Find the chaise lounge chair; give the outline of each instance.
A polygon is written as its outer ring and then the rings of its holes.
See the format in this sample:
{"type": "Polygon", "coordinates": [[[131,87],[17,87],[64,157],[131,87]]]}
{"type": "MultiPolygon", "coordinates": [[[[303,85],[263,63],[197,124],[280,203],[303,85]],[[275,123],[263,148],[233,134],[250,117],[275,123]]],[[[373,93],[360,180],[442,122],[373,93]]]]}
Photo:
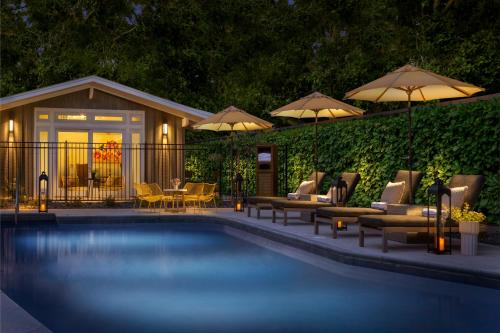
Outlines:
{"type": "MultiPolygon", "coordinates": [[[[280,197],[258,196],[248,197],[248,203],[247,207],[248,213],[248,217],[252,216],[251,215],[251,207],[255,208],[257,212],[257,218],[260,219],[260,211],[266,209],[270,210],[272,207],[271,203],[273,200],[286,199],[285,197],[280,197]]],[[[319,188],[323,181],[325,176],[325,172],[318,172],[318,180],[317,182],[319,188]]],[[[316,192],[316,185],[315,187],[316,181],[310,190],[306,194],[312,194],[316,192]]],[[[310,176],[307,181],[314,181],[316,176],[316,172],[313,172],[310,176]]],[[[298,187],[297,190],[293,193],[297,193],[298,187]]]]}
{"type": "MultiPolygon", "coordinates": [[[[424,232],[427,233],[428,229],[428,218],[422,211],[427,206],[407,206],[406,215],[396,215],[394,214],[381,216],[369,215],[363,215],[359,217],[360,228],[359,231],[359,246],[364,248],[364,240],[365,232],[376,233],[382,235],[382,246],[383,252],[388,252],[388,234],[403,233],[403,234],[424,232]]],[[[451,178],[448,187],[453,188],[467,186],[463,198],[460,202],[454,202],[460,209],[466,201],[472,207],[473,207],[479,195],[484,182],[484,176],[480,175],[456,175],[451,178]]],[[[452,232],[458,232],[458,224],[452,221],[452,232]]],[[[435,222],[435,218],[430,218],[431,224],[435,222]]],[[[430,228],[429,232],[434,232],[434,228],[430,228]]],[[[452,194],[452,206],[454,200],[452,194]]],[[[449,224],[446,228],[448,231],[449,224]]]]}
{"type": "MultiPolygon", "coordinates": [[[[326,202],[318,201],[318,196],[312,195],[309,196],[308,200],[293,200],[281,199],[272,201],[271,203],[273,211],[272,216],[272,222],[276,223],[276,213],[279,212],[283,214],[283,223],[286,227],[288,223],[288,212],[301,212],[313,214],[317,208],[326,207],[331,207],[337,205],[336,191],[332,185],[328,191],[331,197],[321,196],[328,199],[326,202]],[[332,197],[334,198],[332,203],[332,197]]],[[[359,173],[349,173],[345,172],[341,174],[341,179],[346,182],[347,190],[344,197],[339,198],[339,205],[346,203],[350,198],[355,188],[359,181],[360,177],[359,173]]]]}
{"type": "Polygon", "coordinates": [[[338,225],[337,223],[340,219],[344,225],[357,223],[359,216],[370,214],[375,215],[385,215],[389,209],[389,211],[401,209],[402,204],[406,204],[409,202],[410,192],[415,193],[422,176],[422,173],[417,171],[412,171],[412,187],[411,189],[407,186],[409,177],[409,171],[403,170],[399,170],[396,175],[393,183],[399,183],[404,182],[403,192],[396,197],[398,198],[391,198],[394,194],[390,187],[386,187],[382,196],[381,201],[385,201],[385,205],[382,204],[376,208],[358,207],[326,207],[317,209],[314,220],[315,235],[319,233],[319,223],[328,223],[332,225],[332,237],[337,239],[338,233],[338,225]]]}

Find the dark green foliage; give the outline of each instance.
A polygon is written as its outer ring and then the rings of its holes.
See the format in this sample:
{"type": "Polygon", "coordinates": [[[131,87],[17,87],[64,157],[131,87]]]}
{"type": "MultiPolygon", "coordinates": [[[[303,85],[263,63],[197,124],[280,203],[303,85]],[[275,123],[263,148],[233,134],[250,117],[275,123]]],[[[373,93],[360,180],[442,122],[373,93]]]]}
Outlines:
{"type": "MultiPolygon", "coordinates": [[[[495,100],[443,107],[426,107],[414,112],[414,169],[425,173],[416,198],[416,203],[427,204],[425,190],[433,181],[436,176],[446,181],[454,174],[482,174],[486,176],[486,182],[477,205],[477,209],[486,213],[490,222],[500,223],[499,171],[500,159],[500,99],[495,100]]],[[[361,180],[351,201],[352,205],[368,206],[370,202],[379,200],[382,191],[386,183],[392,179],[398,169],[406,169],[407,143],[407,114],[385,117],[379,116],[365,119],[345,121],[319,126],[319,170],[327,172],[332,177],[343,171],[355,171],[361,173],[361,180]]],[[[285,144],[288,148],[289,190],[293,190],[313,169],[314,125],[287,130],[237,136],[233,144],[240,149],[240,169],[249,181],[250,194],[254,192],[255,167],[254,144],[258,142],[274,143],[279,145],[282,159],[285,144]]],[[[230,175],[229,168],[231,157],[229,153],[230,140],[219,142],[203,143],[207,150],[187,156],[187,170],[194,173],[197,180],[209,179],[216,182],[218,178],[219,162],[213,164],[213,151],[226,152],[224,162],[226,174],[230,175]]],[[[227,178],[224,179],[226,192],[229,186],[227,178]]]]}
{"type": "MultiPolygon", "coordinates": [[[[500,11],[500,0],[459,1],[455,0],[332,0],[295,0],[292,5],[289,0],[176,1],[140,0],[59,0],[55,1],[5,0],[1,4],[1,62],[0,95],[4,96],[85,76],[95,74],[182,103],[214,112],[219,111],[232,104],[264,118],[269,118],[267,112],[316,90],[340,99],[348,91],[409,62],[413,62],[430,70],[484,87],[491,93],[500,90],[500,21],[497,16],[500,11]]],[[[360,103],[371,111],[400,107],[398,103],[378,104],[360,103]]],[[[287,124],[291,120],[276,120],[287,124]]]]}

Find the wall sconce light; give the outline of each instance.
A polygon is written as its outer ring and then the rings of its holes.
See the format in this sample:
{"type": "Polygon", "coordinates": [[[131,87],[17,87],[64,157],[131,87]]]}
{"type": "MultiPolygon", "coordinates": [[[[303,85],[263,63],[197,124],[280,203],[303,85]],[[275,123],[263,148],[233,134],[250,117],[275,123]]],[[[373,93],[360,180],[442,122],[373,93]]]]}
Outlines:
{"type": "Polygon", "coordinates": [[[11,119],[9,121],[9,133],[13,133],[14,131],[14,121],[15,120],[11,119]]]}
{"type": "Polygon", "coordinates": [[[163,135],[167,135],[168,133],[168,123],[166,122],[165,121],[162,125],[162,133],[163,135]]]}

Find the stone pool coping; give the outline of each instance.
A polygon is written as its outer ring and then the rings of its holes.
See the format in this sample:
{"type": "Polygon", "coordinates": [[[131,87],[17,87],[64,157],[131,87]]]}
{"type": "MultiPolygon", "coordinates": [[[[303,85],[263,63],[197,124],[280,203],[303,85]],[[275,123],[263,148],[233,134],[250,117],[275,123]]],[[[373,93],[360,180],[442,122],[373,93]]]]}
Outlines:
{"type": "MultiPolygon", "coordinates": [[[[486,270],[468,267],[452,267],[448,265],[441,265],[436,263],[404,259],[404,257],[392,258],[375,253],[361,253],[351,250],[339,248],[325,242],[317,241],[299,234],[277,229],[263,224],[251,223],[251,218],[230,215],[226,216],[217,212],[213,214],[172,214],[168,215],[158,214],[142,214],[92,215],[92,211],[87,214],[56,214],[51,217],[46,215],[45,219],[56,220],[58,224],[91,224],[114,223],[161,223],[176,222],[199,223],[207,222],[220,224],[234,228],[312,253],[345,264],[431,278],[492,288],[500,289],[500,273],[486,270]]],[[[9,220],[5,214],[3,221],[9,220]]],[[[28,217],[26,213],[23,219],[28,217]]]]}
{"type": "Polygon", "coordinates": [[[0,316],[1,320],[0,325],[0,331],[3,333],[51,333],[51,331],[33,317],[21,307],[7,296],[4,292],[0,290],[0,316]]]}

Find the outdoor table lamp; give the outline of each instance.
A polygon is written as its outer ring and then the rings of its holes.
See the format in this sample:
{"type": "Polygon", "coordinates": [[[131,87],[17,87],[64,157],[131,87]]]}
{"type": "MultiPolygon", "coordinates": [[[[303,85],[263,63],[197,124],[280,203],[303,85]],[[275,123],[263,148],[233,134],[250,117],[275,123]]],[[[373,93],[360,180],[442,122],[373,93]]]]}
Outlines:
{"type": "Polygon", "coordinates": [[[442,180],[437,179],[434,184],[429,187],[427,191],[428,195],[427,220],[428,230],[428,240],[427,242],[428,252],[433,252],[436,254],[444,254],[446,253],[451,254],[451,234],[452,230],[451,225],[451,214],[445,212],[445,217],[443,214],[442,196],[447,193],[449,202],[448,206],[451,210],[451,189],[445,186],[442,180]],[[432,237],[430,232],[431,226],[431,222],[430,218],[431,212],[431,196],[436,196],[436,210],[433,242],[430,241],[432,237]],[[449,227],[447,240],[445,236],[445,228],[447,223],[449,227]]]}
{"type": "MultiPolygon", "coordinates": [[[[332,187],[335,187],[336,191],[335,196],[336,196],[336,206],[341,207],[345,206],[345,201],[347,198],[347,183],[343,180],[341,176],[339,176],[333,180],[331,184],[332,187]]],[[[337,220],[336,224],[337,228],[337,230],[347,230],[347,224],[345,223],[341,220],[337,220]]],[[[333,194],[332,192],[331,201],[332,205],[335,204],[333,201],[333,194]]]]}
{"type": "Polygon", "coordinates": [[[42,213],[47,213],[48,211],[48,177],[44,170],[39,177],[38,200],[39,198],[39,212],[42,213]]]}
{"type": "Polygon", "coordinates": [[[234,211],[237,212],[243,212],[244,210],[243,193],[242,189],[243,177],[240,173],[237,173],[234,178],[234,186],[235,188],[233,201],[234,203],[234,211]]]}

